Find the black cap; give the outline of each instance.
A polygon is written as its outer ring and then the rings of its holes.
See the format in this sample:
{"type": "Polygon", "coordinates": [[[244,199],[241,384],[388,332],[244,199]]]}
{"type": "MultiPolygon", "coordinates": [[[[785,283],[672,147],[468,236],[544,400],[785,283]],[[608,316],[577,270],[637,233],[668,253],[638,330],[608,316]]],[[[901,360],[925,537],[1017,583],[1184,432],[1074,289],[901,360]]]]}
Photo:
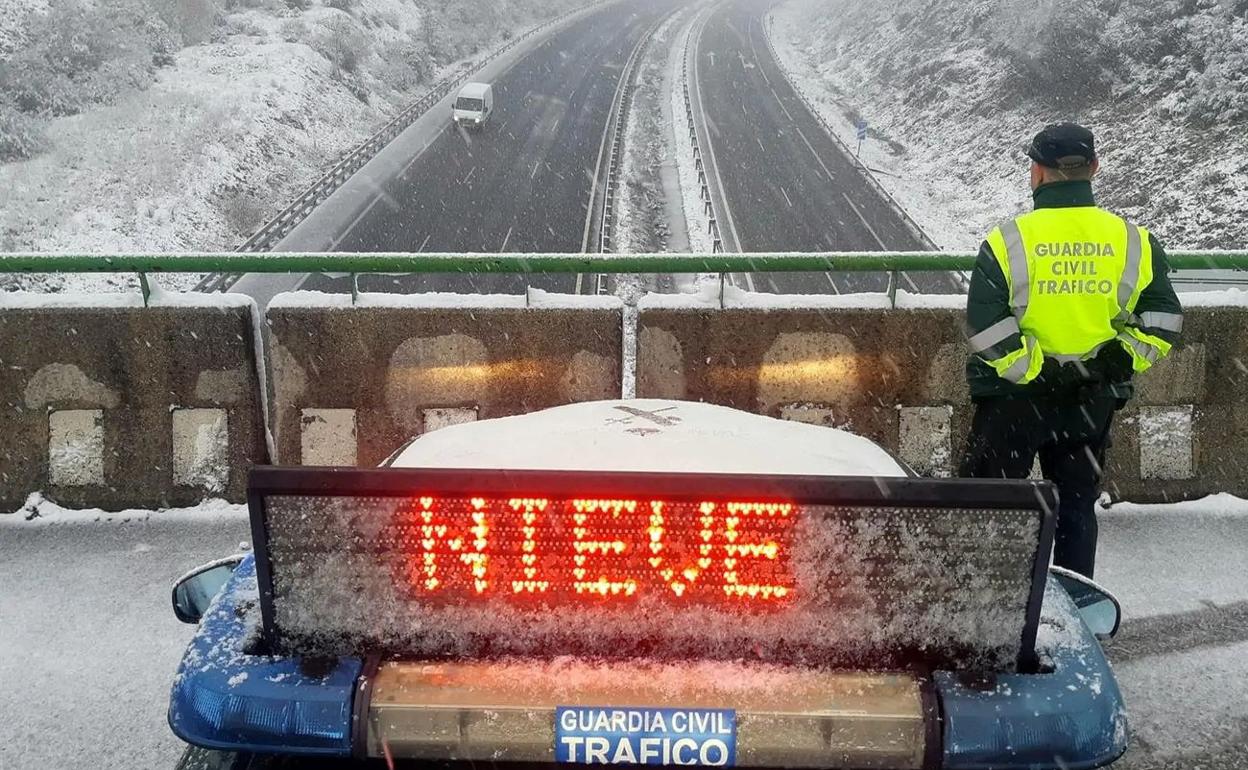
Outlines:
{"type": "Polygon", "coordinates": [[[1096,160],[1095,142],[1093,133],[1082,126],[1072,123],[1062,123],[1047,126],[1035,136],[1026,154],[1035,162],[1046,167],[1061,169],[1072,169],[1087,166],[1096,160]]]}

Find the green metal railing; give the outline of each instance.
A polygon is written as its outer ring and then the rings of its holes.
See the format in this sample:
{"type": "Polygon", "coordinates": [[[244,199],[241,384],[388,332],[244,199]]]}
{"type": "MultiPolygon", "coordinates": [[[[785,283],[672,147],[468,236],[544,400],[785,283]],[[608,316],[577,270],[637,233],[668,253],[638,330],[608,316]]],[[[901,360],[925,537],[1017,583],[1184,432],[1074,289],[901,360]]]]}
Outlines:
{"type": "MultiPolygon", "coordinates": [[[[969,253],[941,252],[859,252],[715,254],[519,254],[375,253],[257,253],[222,253],[148,254],[0,254],[0,273],[68,272],[195,273],[205,272],[252,273],[650,273],[921,271],[971,270],[976,255],[969,253]]],[[[1248,251],[1207,251],[1170,252],[1168,261],[1176,269],[1248,269],[1248,251]]]]}
{"type": "MultiPolygon", "coordinates": [[[[147,275],[163,273],[339,273],[348,275],[386,273],[478,273],[491,274],[590,273],[613,274],[688,273],[970,271],[974,266],[975,254],[947,252],[859,252],[708,254],[625,254],[604,255],[572,254],[320,253],[228,253],[144,254],[0,254],[0,273],[137,273],[146,298],[150,292],[147,275]]],[[[1248,270],[1248,251],[1204,251],[1176,251],[1167,255],[1173,269],[1190,270],[1221,269],[1248,270]]]]}

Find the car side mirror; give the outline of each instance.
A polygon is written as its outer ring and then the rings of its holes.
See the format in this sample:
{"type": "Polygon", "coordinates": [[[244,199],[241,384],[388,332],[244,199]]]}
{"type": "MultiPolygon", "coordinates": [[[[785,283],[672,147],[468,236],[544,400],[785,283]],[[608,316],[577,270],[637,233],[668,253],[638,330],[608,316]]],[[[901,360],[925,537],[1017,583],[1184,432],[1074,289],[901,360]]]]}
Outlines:
{"type": "Polygon", "coordinates": [[[244,557],[236,555],[214,561],[199,567],[177,580],[172,588],[172,602],[174,613],[178,620],[184,623],[195,624],[199,622],[215,597],[229,579],[244,557]]]}
{"type": "Polygon", "coordinates": [[[1082,620],[1099,640],[1105,641],[1113,638],[1119,630],[1122,615],[1121,604],[1111,593],[1091,580],[1079,574],[1057,566],[1051,566],[1050,572],[1074,602],[1082,620]]]}

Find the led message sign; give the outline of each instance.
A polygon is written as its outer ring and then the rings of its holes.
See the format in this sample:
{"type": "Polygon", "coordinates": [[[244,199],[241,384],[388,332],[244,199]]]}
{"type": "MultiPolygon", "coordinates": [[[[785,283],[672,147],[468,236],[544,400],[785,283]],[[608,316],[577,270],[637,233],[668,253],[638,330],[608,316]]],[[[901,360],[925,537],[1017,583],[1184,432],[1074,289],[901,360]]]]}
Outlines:
{"type": "Polygon", "coordinates": [[[784,600],[794,588],[788,564],[793,505],[785,503],[763,502],[527,497],[438,497],[430,495],[411,498],[397,506],[386,529],[377,536],[382,547],[406,555],[407,580],[415,596],[450,599],[495,595],[538,597],[555,601],[636,598],[656,594],[692,602],[734,601],[754,603],[784,600]]]}
{"type": "Polygon", "coordinates": [[[1034,636],[1051,525],[1050,491],[1031,485],[891,479],[886,487],[867,479],[702,478],[662,475],[557,474],[395,470],[260,469],[253,474],[251,501],[265,635],[277,649],[310,654],[343,654],[370,650],[407,658],[512,654],[740,658],[810,660],[877,667],[955,660],[1003,670],[1028,657],[1034,636]]]}

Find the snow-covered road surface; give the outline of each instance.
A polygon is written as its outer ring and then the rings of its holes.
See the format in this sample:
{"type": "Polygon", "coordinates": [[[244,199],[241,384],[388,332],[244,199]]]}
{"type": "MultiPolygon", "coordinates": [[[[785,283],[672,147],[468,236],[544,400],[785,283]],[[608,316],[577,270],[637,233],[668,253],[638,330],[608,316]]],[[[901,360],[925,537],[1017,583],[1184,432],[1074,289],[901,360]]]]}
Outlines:
{"type": "MultiPolygon", "coordinates": [[[[0,689],[0,766],[8,770],[63,768],[172,768],[183,747],[164,723],[170,678],[192,630],[174,620],[169,604],[170,581],[198,563],[230,553],[249,535],[242,508],[210,505],[197,512],[110,515],[102,521],[78,514],[55,514],[38,523],[0,517],[0,689]]],[[[1122,598],[1128,619],[1110,651],[1132,717],[1133,747],[1118,768],[1248,768],[1248,515],[1234,513],[1248,507],[1209,502],[1208,510],[1223,509],[1223,516],[1201,513],[1199,507],[1122,508],[1103,516],[1098,579],[1122,598]]]]}
{"type": "Polygon", "coordinates": [[[245,509],[234,506],[209,505],[190,513],[112,515],[104,522],[72,514],[69,521],[13,522],[14,517],[0,517],[0,690],[0,766],[8,770],[76,768],[172,769],[183,747],[164,722],[172,674],[194,629],[174,619],[169,590],[176,577],[202,562],[236,551],[241,541],[249,539],[245,509]]]}
{"type": "Polygon", "coordinates": [[[1209,499],[1204,506],[1123,506],[1101,516],[1102,545],[1097,578],[1123,602],[1125,619],[1119,635],[1108,649],[1130,713],[1133,742],[1126,757],[1115,768],[1248,768],[1248,514],[1248,504],[1224,497],[1209,499]]]}

